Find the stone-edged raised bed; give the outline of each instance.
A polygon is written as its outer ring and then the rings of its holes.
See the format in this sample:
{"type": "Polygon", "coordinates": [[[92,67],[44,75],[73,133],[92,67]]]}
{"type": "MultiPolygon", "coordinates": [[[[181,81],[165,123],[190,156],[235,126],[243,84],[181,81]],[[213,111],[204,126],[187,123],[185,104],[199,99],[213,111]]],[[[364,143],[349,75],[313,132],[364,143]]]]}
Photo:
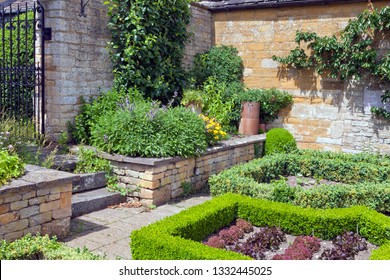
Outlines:
{"type": "Polygon", "coordinates": [[[79,176],[69,173],[40,167],[31,165],[26,165],[26,173],[21,177],[12,181],[8,184],[0,187],[0,239],[4,239],[10,241],[17,239],[28,233],[34,234],[39,233],[43,234],[55,235],[60,239],[66,236],[69,232],[70,228],[72,189],[73,180],[79,176]]]}
{"type": "Polygon", "coordinates": [[[131,237],[131,248],[133,259],[156,260],[191,259],[196,260],[209,259],[207,260],[251,259],[248,257],[238,253],[210,247],[201,243],[206,237],[229,225],[239,217],[251,222],[255,226],[259,227],[270,226],[277,226],[287,233],[294,235],[312,235],[325,240],[329,240],[346,231],[354,231],[358,230],[360,235],[373,244],[380,247],[373,251],[370,259],[390,259],[390,219],[386,216],[363,206],[357,206],[339,209],[306,209],[288,204],[252,198],[240,195],[228,193],[197,206],[192,207],[177,214],[132,232],[131,237]]]}
{"type": "Polygon", "coordinates": [[[132,197],[138,199],[145,205],[160,205],[180,196],[186,191],[186,186],[190,186],[197,190],[201,189],[205,184],[210,176],[235,165],[249,161],[257,157],[262,155],[263,146],[265,139],[265,135],[256,135],[247,137],[235,138],[220,142],[219,145],[209,148],[201,155],[195,158],[182,158],[178,157],[162,158],[144,158],[130,157],[99,152],[99,156],[109,160],[114,167],[114,171],[118,179],[119,186],[126,188],[130,191],[132,197]]]}

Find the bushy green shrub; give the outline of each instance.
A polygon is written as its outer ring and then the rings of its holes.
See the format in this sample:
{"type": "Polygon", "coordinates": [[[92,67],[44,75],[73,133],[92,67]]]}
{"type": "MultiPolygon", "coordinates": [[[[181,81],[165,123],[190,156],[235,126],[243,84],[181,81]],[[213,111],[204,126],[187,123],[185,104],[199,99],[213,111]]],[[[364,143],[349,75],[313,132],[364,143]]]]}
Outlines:
{"type": "Polygon", "coordinates": [[[271,200],[287,202],[304,207],[323,208],[348,207],[354,205],[363,205],[381,212],[390,212],[390,157],[365,154],[349,154],[304,150],[300,150],[290,154],[276,154],[233,167],[209,178],[210,192],[214,197],[229,192],[271,200]],[[289,176],[296,175],[335,181],[344,184],[330,185],[319,185],[310,189],[292,188],[283,180],[274,181],[282,176],[289,176]]]}
{"type": "Polygon", "coordinates": [[[74,249],[66,246],[58,241],[55,237],[50,238],[48,235],[42,236],[38,235],[34,236],[28,234],[23,237],[12,242],[2,240],[0,244],[0,259],[3,260],[75,260],[93,260],[104,259],[101,257],[93,254],[85,248],[82,249],[78,248],[74,249]]]}
{"type": "Polygon", "coordinates": [[[73,137],[77,143],[82,143],[89,144],[91,135],[91,128],[95,126],[99,119],[103,115],[108,115],[113,112],[117,111],[118,107],[122,106],[126,106],[132,102],[143,99],[140,92],[134,89],[122,90],[117,90],[119,91],[113,89],[107,92],[103,92],[99,94],[97,98],[91,99],[88,103],[84,103],[81,108],[80,113],[75,119],[75,123],[70,128],[73,137]]]}
{"type": "Polygon", "coordinates": [[[99,157],[96,151],[89,149],[83,148],[81,147],[78,153],[78,160],[76,164],[76,167],[74,171],[76,173],[87,173],[102,172],[106,172],[107,174],[111,174],[112,172],[112,166],[110,165],[110,161],[107,160],[99,157]]]}
{"type": "MultiPolygon", "coordinates": [[[[313,235],[325,239],[333,238],[346,230],[351,231],[358,229],[360,234],[374,244],[385,246],[390,239],[390,220],[385,216],[362,206],[357,206],[346,209],[330,209],[326,210],[306,209],[287,204],[256,199],[234,194],[226,194],[197,206],[188,209],[155,223],[132,232],[130,245],[134,259],[143,259],[147,260],[164,259],[170,260],[177,259],[207,259],[211,260],[224,259],[250,259],[245,256],[229,251],[213,248],[203,245],[200,241],[221,228],[230,224],[238,218],[249,220],[254,226],[277,226],[289,233],[297,235],[313,235]]],[[[375,258],[383,257],[380,247],[375,258]]]]}
{"type": "Polygon", "coordinates": [[[271,155],[277,153],[283,153],[292,152],[297,149],[297,145],[295,140],[293,136],[290,132],[285,129],[281,128],[273,128],[266,133],[266,140],[264,145],[265,149],[265,154],[267,155],[271,155]]]}
{"type": "Polygon", "coordinates": [[[385,244],[381,246],[377,249],[373,250],[371,256],[370,255],[370,260],[390,260],[390,241],[385,244]]]}
{"type": "Polygon", "coordinates": [[[16,155],[12,155],[10,154],[6,151],[1,151],[0,149],[0,186],[6,184],[9,180],[20,177],[24,172],[24,164],[20,158],[16,155]]]}
{"type": "Polygon", "coordinates": [[[92,145],[104,151],[111,153],[117,153],[130,156],[153,157],[158,157],[179,156],[186,157],[198,155],[207,148],[205,125],[202,119],[192,112],[183,107],[167,108],[160,108],[158,102],[151,102],[142,100],[127,104],[125,108],[119,108],[114,112],[101,116],[91,131],[92,136],[91,141],[92,145]]]}
{"type": "Polygon", "coordinates": [[[197,54],[194,59],[194,65],[191,74],[195,81],[195,86],[202,86],[206,82],[209,77],[215,77],[219,82],[223,82],[227,83],[241,81],[243,73],[243,63],[242,58],[238,55],[238,51],[235,47],[231,46],[219,45],[221,46],[213,46],[210,50],[200,54],[197,54]]]}
{"type": "Polygon", "coordinates": [[[105,1],[108,6],[110,21],[108,27],[112,34],[111,49],[111,57],[113,62],[116,88],[137,88],[147,97],[160,100],[166,103],[174,91],[179,91],[184,87],[186,79],[185,72],[182,66],[182,59],[186,42],[189,37],[187,26],[190,20],[189,0],[158,0],[154,1],[134,0],[111,0],[105,1]]]}

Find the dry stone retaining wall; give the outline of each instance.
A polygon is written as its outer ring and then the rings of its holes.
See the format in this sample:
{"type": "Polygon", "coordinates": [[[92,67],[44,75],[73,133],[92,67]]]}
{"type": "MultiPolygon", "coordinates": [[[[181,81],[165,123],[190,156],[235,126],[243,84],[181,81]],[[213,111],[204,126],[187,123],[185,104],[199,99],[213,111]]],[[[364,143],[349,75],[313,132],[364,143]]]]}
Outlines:
{"type": "Polygon", "coordinates": [[[263,146],[265,139],[264,135],[253,136],[224,141],[218,146],[208,149],[205,153],[198,157],[185,159],[176,157],[174,158],[135,158],[117,155],[112,155],[105,153],[99,153],[100,156],[109,160],[114,167],[119,182],[119,186],[127,188],[133,192],[131,196],[136,198],[146,205],[160,205],[178,197],[188,190],[189,186],[197,190],[203,187],[210,176],[234,165],[252,160],[258,155],[261,155],[263,146]]]}
{"type": "Polygon", "coordinates": [[[0,188],[0,238],[8,241],[12,241],[21,237],[29,233],[34,234],[39,233],[42,235],[48,234],[51,236],[55,235],[59,238],[63,238],[69,233],[70,227],[72,188],[72,182],[75,176],[69,173],[32,166],[28,165],[24,176],[0,188]]]}

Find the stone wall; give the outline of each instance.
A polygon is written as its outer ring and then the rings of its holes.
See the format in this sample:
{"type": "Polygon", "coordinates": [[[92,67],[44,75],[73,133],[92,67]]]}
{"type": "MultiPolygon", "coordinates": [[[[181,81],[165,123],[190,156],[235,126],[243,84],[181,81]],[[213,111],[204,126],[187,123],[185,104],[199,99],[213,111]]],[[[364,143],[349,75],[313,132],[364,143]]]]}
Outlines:
{"type": "Polygon", "coordinates": [[[79,111],[81,103],[81,97],[88,101],[91,96],[96,96],[100,90],[104,91],[110,89],[113,81],[112,68],[107,48],[107,43],[110,39],[110,33],[107,28],[108,19],[106,8],[103,4],[104,0],[91,0],[86,6],[85,17],[80,16],[80,0],[41,0],[45,10],[45,25],[52,28],[52,41],[45,41],[45,74],[46,114],[45,118],[46,126],[46,133],[56,138],[61,132],[66,130],[67,121],[72,121],[79,111]]]}
{"type": "Polygon", "coordinates": [[[188,27],[188,31],[192,33],[190,40],[187,44],[185,50],[183,62],[184,67],[188,68],[192,66],[194,58],[196,54],[204,52],[208,50],[212,47],[213,38],[213,34],[212,13],[206,8],[196,3],[191,3],[190,9],[192,15],[190,23],[188,27]]]}
{"type": "MultiPolygon", "coordinates": [[[[273,55],[284,56],[297,46],[294,41],[296,30],[314,31],[321,35],[331,35],[345,27],[350,19],[355,17],[367,7],[367,3],[344,3],[327,5],[307,5],[300,7],[270,8],[217,12],[213,14],[215,34],[215,44],[233,45],[237,48],[244,62],[244,81],[249,88],[276,88],[288,91],[295,96],[295,103],[292,107],[284,111],[281,118],[267,127],[271,128],[276,126],[287,128],[297,139],[300,147],[328,150],[341,150],[349,152],[356,152],[364,149],[386,153],[390,153],[390,123],[378,120],[371,116],[370,107],[374,105],[381,105],[380,98],[383,91],[375,85],[369,85],[365,83],[350,83],[319,77],[312,71],[298,71],[294,70],[282,71],[277,63],[272,60],[273,55]]],[[[384,38],[380,43],[383,53],[389,52],[390,47],[389,38],[384,38]]],[[[379,7],[388,5],[389,1],[375,1],[374,6],[379,7]]]]}
{"type": "Polygon", "coordinates": [[[46,169],[35,166],[28,165],[26,168],[26,174],[22,177],[12,181],[7,185],[0,187],[0,240],[12,241],[21,237],[29,233],[34,234],[39,233],[42,235],[48,234],[51,236],[55,235],[60,239],[64,237],[69,233],[70,227],[72,188],[72,181],[75,176],[69,173],[46,169]]]}
{"type": "Polygon", "coordinates": [[[119,181],[119,187],[126,188],[133,193],[130,196],[140,200],[144,205],[160,205],[180,196],[191,189],[198,190],[204,186],[210,176],[234,165],[251,160],[262,154],[263,143],[265,140],[265,135],[255,135],[221,142],[221,145],[208,149],[205,153],[198,157],[185,159],[176,157],[172,158],[135,158],[117,155],[112,155],[105,153],[99,153],[100,156],[109,160],[114,167],[114,171],[119,181]]]}

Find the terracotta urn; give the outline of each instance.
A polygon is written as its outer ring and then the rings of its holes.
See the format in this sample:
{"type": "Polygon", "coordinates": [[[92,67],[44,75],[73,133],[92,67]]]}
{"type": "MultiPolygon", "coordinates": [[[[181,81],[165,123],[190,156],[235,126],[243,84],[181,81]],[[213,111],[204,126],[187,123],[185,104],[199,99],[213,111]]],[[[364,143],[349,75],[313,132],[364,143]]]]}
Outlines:
{"type": "Polygon", "coordinates": [[[259,123],[260,107],[260,103],[258,102],[243,102],[242,105],[241,118],[239,126],[239,133],[245,135],[254,135],[258,134],[259,130],[259,123]]]}

